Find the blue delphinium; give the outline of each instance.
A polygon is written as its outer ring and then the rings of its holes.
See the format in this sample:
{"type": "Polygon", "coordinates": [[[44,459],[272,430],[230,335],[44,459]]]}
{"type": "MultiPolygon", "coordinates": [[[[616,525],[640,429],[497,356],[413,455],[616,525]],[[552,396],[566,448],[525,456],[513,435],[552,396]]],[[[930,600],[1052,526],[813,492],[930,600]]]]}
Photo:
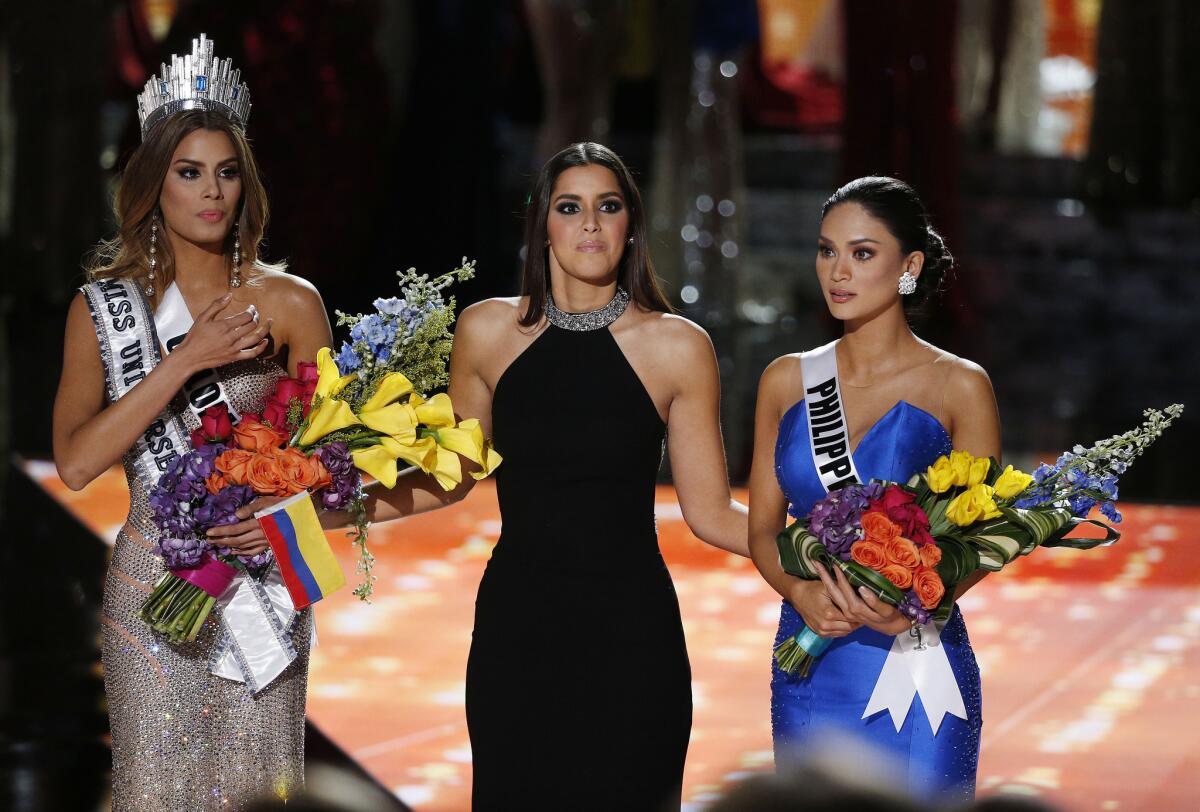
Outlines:
{"type": "Polygon", "coordinates": [[[354,350],[353,346],[348,342],[343,342],[341,350],[336,359],[336,364],[340,373],[344,375],[356,370],[361,366],[361,360],[354,350]]]}

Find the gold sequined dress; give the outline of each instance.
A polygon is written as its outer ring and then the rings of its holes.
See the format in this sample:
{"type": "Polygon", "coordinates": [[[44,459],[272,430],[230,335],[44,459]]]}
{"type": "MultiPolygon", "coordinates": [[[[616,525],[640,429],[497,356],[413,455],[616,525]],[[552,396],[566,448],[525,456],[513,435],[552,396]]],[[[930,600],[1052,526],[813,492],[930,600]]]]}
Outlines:
{"type": "MultiPolygon", "coordinates": [[[[141,606],[164,570],[162,558],[152,551],[157,536],[147,495],[134,472],[131,453],[123,461],[131,494],[130,516],[117,539],[105,583],[102,617],[102,656],[112,738],[113,810],[232,810],[263,794],[290,795],[303,785],[305,705],[311,631],[311,609],[304,609],[297,617],[291,638],[299,655],[276,680],[255,696],[242,683],[209,674],[209,663],[220,630],[211,615],[195,642],[179,646],[168,643],[137,616],[141,606]]],[[[240,414],[256,410],[284,371],[272,362],[256,360],[229,365],[220,370],[229,400],[240,414]]],[[[191,431],[199,423],[181,401],[175,404],[191,431]]]]}

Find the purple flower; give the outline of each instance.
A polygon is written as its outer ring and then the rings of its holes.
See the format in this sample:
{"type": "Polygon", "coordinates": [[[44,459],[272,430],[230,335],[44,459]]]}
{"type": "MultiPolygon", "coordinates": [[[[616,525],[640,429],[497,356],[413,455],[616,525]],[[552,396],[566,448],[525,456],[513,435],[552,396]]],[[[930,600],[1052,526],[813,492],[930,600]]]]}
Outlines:
{"type": "Polygon", "coordinates": [[[844,561],[850,560],[850,546],[860,538],[861,530],[859,520],[871,500],[881,496],[884,488],[878,482],[865,485],[850,485],[831,492],[815,503],[808,516],[809,530],[828,549],[831,554],[844,561]]]}
{"type": "Polygon", "coordinates": [[[253,556],[237,555],[231,548],[225,547],[217,547],[218,554],[226,558],[235,557],[239,561],[249,570],[256,575],[268,565],[272,559],[272,552],[269,548],[253,556]]]}
{"type": "Polygon", "coordinates": [[[335,442],[321,448],[316,451],[331,477],[331,484],[318,493],[321,506],[328,510],[338,510],[347,506],[357,491],[360,483],[360,478],[347,445],[341,442],[335,442]]]}
{"type": "Polygon", "coordinates": [[[173,493],[178,502],[189,502],[203,498],[206,492],[204,478],[194,478],[190,476],[182,476],[175,486],[173,493]]]}
{"type": "Polygon", "coordinates": [[[226,449],[223,445],[215,444],[206,444],[184,456],[185,462],[182,479],[197,479],[202,481],[208,478],[215,470],[215,458],[226,449]]]}
{"type": "Polygon", "coordinates": [[[206,543],[194,537],[185,537],[181,538],[168,536],[160,539],[155,551],[162,555],[167,568],[173,570],[194,567],[199,564],[207,545],[206,543]]]}
{"type": "Polygon", "coordinates": [[[916,593],[910,590],[905,593],[905,600],[897,607],[902,614],[920,624],[928,623],[931,619],[932,613],[923,607],[916,593]]]}
{"type": "Polygon", "coordinates": [[[334,479],[346,476],[354,471],[354,463],[347,444],[343,442],[334,442],[320,448],[317,451],[322,463],[334,479]]]}

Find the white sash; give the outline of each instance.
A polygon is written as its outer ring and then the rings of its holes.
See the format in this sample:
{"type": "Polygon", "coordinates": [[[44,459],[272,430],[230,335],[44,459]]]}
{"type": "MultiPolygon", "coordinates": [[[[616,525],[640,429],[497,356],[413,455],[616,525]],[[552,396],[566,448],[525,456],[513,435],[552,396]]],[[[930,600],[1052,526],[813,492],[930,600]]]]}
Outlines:
{"type": "Polygon", "coordinates": [[[851,455],[847,425],[841,400],[835,348],[837,341],[801,354],[801,372],[805,386],[806,407],[810,452],[821,483],[827,492],[841,486],[862,481],[857,471],[851,455]]]}
{"type": "MultiPolygon", "coordinates": [[[[81,287],[95,327],[106,375],[106,385],[109,401],[115,403],[148,375],[161,360],[160,347],[154,321],[140,287],[131,280],[105,279],[81,287]]],[[[150,424],[134,445],[134,468],[140,482],[147,493],[153,490],[161,475],[174,459],[190,451],[187,429],[180,416],[168,405],[150,424]]]]}
{"type": "MultiPolygon", "coordinates": [[[[935,736],[945,714],[950,713],[966,721],[967,715],[961,694],[940,638],[943,624],[931,623],[920,625],[917,637],[908,632],[896,635],[862,717],[866,718],[882,710],[888,709],[897,732],[901,730],[915,696],[919,695],[935,736]]],[[[851,455],[848,428],[841,400],[836,357],[837,340],[801,355],[801,372],[804,380],[810,449],[816,471],[826,491],[848,484],[862,482],[851,455]]]]}
{"type": "Polygon", "coordinates": [[[290,632],[298,614],[295,609],[278,567],[273,563],[260,582],[240,572],[219,599],[221,638],[210,660],[210,672],[218,676],[245,683],[253,694],[268,686],[296,657],[297,653],[290,639],[290,632]]]}
{"type": "MultiPolygon", "coordinates": [[[[181,294],[172,282],[153,318],[139,285],[129,280],[107,279],[81,287],[94,323],[105,369],[107,393],[112,403],[125,395],[162,360],[161,350],[170,351],[182,341],[193,322],[181,294]]],[[[210,662],[211,673],[245,683],[254,694],[266,687],[298,656],[289,635],[298,615],[276,566],[271,567],[260,583],[241,569],[216,603],[222,633],[210,662]]],[[[191,450],[190,440],[181,416],[169,404],[135,443],[135,472],[146,491],[150,493],[171,461],[191,450]]],[[[238,417],[215,370],[204,370],[190,378],[183,390],[190,407],[198,417],[208,407],[225,401],[234,420],[238,417]]]]}
{"type": "MultiPolygon", "coordinates": [[[[185,339],[194,322],[176,282],[172,282],[163,293],[159,306],[154,315],[154,322],[165,353],[169,354],[185,339]]],[[[198,419],[206,408],[224,403],[234,423],[241,417],[229,399],[217,370],[208,368],[193,375],[182,388],[186,401],[198,419]]]]}

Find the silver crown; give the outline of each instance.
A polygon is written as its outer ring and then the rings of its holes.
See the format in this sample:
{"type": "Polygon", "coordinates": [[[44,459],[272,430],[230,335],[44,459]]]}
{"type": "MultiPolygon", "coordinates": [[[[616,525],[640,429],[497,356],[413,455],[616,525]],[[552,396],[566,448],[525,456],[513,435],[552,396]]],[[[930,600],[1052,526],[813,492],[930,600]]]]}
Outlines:
{"type": "Polygon", "coordinates": [[[219,60],[213,56],[213,43],[202,33],[199,38],[192,41],[193,49],[191,54],[186,56],[172,55],[170,66],[162,63],[160,76],[152,76],[147,82],[143,91],[138,97],[138,112],[143,140],[155,125],[172,114],[185,110],[206,109],[223,113],[244,130],[251,107],[249,89],[245,83],[239,83],[240,70],[232,70],[230,59],[219,60]]]}

